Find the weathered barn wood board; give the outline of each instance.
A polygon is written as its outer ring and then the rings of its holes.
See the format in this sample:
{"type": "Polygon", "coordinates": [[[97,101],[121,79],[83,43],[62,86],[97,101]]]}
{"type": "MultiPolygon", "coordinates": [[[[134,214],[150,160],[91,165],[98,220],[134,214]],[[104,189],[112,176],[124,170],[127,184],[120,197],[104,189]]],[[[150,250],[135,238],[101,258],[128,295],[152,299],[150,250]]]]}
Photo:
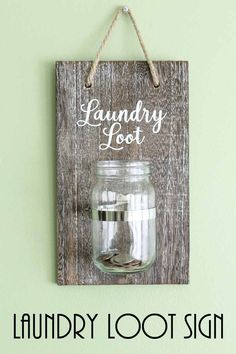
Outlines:
{"type": "MultiPolygon", "coordinates": [[[[147,63],[143,61],[133,62],[100,62],[95,75],[93,87],[85,88],[85,79],[91,66],[91,61],[69,62],[56,62],[57,94],[57,237],[58,267],[58,285],[79,284],[187,284],[189,277],[189,201],[188,166],[188,62],[182,61],[153,62],[160,76],[160,88],[154,88],[150,75],[147,63]],[[96,269],[92,261],[92,245],[91,228],[89,216],[90,202],[90,189],[94,179],[91,168],[95,161],[106,159],[152,159],[154,167],[152,179],[156,190],[157,206],[157,216],[158,254],[157,261],[148,272],[125,276],[105,274],[96,269]],[[122,150],[116,151],[111,149],[99,150],[99,144],[107,142],[101,128],[88,126],[78,127],[76,123],[81,118],[81,104],[87,104],[93,97],[100,101],[100,108],[106,111],[118,111],[125,108],[130,111],[134,109],[138,100],[142,100],[144,106],[150,110],[157,109],[168,113],[163,122],[159,134],[153,134],[149,124],[143,122],[139,123],[146,140],[140,145],[134,143],[125,146],[122,150]]],[[[133,131],[135,127],[134,122],[122,126],[122,132],[133,131]]],[[[110,125],[104,121],[102,128],[110,125]]]]}

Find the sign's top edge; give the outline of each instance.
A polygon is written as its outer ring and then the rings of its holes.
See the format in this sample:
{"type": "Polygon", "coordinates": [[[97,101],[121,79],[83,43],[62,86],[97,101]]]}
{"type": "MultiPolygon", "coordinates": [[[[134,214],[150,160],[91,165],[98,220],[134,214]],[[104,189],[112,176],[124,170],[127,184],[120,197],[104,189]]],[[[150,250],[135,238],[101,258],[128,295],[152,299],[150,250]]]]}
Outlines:
{"type": "MultiPolygon", "coordinates": [[[[105,63],[144,63],[147,61],[145,60],[110,60],[104,61],[106,60],[102,60],[97,64],[102,63],[100,64],[105,63]]],[[[69,63],[67,64],[84,63],[93,63],[93,60],[59,60],[55,61],[56,64],[69,63]]],[[[190,62],[187,60],[152,60],[153,63],[172,63],[170,62],[177,63],[184,63],[188,64],[190,62]]]]}

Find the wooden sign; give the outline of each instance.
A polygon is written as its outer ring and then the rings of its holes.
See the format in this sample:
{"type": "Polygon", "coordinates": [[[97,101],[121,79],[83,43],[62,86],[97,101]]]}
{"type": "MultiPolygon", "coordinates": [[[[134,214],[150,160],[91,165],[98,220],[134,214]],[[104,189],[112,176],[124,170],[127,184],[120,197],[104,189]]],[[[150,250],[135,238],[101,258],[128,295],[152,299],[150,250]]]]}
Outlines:
{"type": "Polygon", "coordinates": [[[147,62],[143,61],[117,62],[99,62],[91,88],[85,88],[85,81],[92,63],[85,61],[56,63],[57,90],[57,241],[58,263],[58,285],[79,284],[83,285],[96,284],[187,284],[189,277],[189,211],[188,158],[188,63],[184,61],[153,62],[160,78],[160,86],[155,88],[151,79],[147,62]],[[95,268],[92,259],[92,241],[90,217],[90,190],[94,180],[92,166],[98,160],[108,160],[112,159],[153,160],[152,180],[156,191],[158,249],[156,262],[148,272],[125,275],[114,275],[103,273],[95,268]],[[124,120],[117,124],[115,118],[124,109],[137,118],[124,120]]]}

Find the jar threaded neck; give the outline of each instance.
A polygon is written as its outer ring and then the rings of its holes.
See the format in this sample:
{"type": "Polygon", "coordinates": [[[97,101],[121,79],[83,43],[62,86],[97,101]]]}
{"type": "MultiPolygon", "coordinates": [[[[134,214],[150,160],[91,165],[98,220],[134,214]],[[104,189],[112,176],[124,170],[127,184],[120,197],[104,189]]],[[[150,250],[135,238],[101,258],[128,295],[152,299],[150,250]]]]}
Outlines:
{"type": "Polygon", "coordinates": [[[96,162],[96,175],[102,177],[102,176],[107,177],[113,177],[140,176],[145,176],[150,175],[151,166],[151,162],[146,160],[101,160],[96,162]]]}

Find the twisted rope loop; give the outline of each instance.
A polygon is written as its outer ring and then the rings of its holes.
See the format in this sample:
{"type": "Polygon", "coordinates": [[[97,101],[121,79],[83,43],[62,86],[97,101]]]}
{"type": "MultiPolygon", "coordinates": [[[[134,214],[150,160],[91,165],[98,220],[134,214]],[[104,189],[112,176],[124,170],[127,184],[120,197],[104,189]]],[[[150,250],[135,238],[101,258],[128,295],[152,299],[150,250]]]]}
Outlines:
{"type": "Polygon", "coordinates": [[[137,35],[144,54],[149,67],[153,82],[154,86],[157,87],[160,85],[158,75],[153,63],[150,59],[145,46],[144,42],[133,15],[130,9],[125,6],[126,7],[120,8],[119,8],[115,15],[101,44],[98,50],[95,58],[92,65],[86,80],[85,86],[87,87],[91,87],[96,70],[98,63],[99,62],[101,53],[106,44],[117,21],[119,16],[122,12],[128,14],[131,20],[137,35]]]}

